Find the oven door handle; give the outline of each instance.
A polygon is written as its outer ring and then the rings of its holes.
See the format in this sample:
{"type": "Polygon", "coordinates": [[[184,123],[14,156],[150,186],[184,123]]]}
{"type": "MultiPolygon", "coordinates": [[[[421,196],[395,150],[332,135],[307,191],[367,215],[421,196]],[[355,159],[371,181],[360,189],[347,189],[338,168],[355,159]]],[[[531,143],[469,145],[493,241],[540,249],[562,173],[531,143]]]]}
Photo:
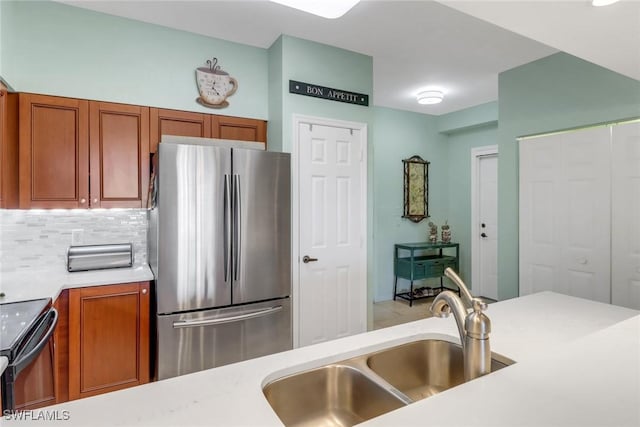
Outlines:
{"type": "Polygon", "coordinates": [[[36,328],[35,327],[36,332],[29,340],[25,348],[30,350],[24,355],[19,355],[18,359],[10,365],[11,370],[14,378],[37,357],[47,344],[54,332],[57,324],[59,315],[56,309],[52,307],[44,316],[36,328]],[[32,341],[37,340],[39,336],[42,336],[38,342],[32,345],[32,341]],[[48,328],[43,336],[41,332],[48,325],[48,328]]]}

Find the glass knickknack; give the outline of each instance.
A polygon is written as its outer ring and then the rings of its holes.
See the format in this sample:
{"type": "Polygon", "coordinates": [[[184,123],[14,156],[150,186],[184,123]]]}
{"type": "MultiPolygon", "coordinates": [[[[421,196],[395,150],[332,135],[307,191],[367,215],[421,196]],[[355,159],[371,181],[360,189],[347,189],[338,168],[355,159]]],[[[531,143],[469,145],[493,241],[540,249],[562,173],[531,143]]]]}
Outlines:
{"type": "Polygon", "coordinates": [[[428,174],[429,162],[424,160],[419,156],[415,155],[408,159],[402,160],[404,167],[404,212],[403,217],[417,223],[421,221],[429,216],[428,207],[428,174]]]}

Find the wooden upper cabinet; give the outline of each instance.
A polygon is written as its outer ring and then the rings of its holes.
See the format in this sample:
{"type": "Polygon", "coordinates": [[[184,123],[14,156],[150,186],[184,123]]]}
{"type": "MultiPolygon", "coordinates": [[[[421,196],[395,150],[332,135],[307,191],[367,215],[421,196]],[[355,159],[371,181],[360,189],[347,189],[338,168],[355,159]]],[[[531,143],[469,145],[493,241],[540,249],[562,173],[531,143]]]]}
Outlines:
{"type": "Polygon", "coordinates": [[[266,121],[261,120],[235,117],[214,115],[212,117],[212,137],[216,138],[234,140],[253,141],[266,143],[267,125],[266,121]]]}
{"type": "Polygon", "coordinates": [[[90,151],[90,206],[107,208],[116,207],[146,207],[149,178],[149,108],[137,106],[91,101],[89,109],[90,151]]]}
{"type": "Polygon", "coordinates": [[[199,113],[162,109],[154,108],[150,108],[150,153],[156,153],[158,145],[161,139],[162,135],[168,135],[211,138],[211,120],[209,115],[199,113]]]}
{"type": "Polygon", "coordinates": [[[20,116],[19,133],[19,172],[20,208],[70,208],[87,207],[89,194],[88,181],[89,163],[88,124],[88,101],[84,100],[20,93],[19,98],[19,112],[20,116]]]}
{"type": "Polygon", "coordinates": [[[147,383],[150,377],[149,330],[150,308],[149,282],[70,289],[69,293],[69,396],[71,400],[95,395],[147,383]]]}
{"type": "Polygon", "coordinates": [[[5,87],[0,86],[0,207],[41,208],[109,208],[113,207],[138,208],[147,206],[150,157],[155,152],[162,135],[169,135],[250,141],[266,143],[267,122],[263,120],[224,116],[34,94],[7,94],[5,87]]]}
{"type": "Polygon", "coordinates": [[[18,207],[18,95],[14,93],[9,93],[6,87],[0,83],[0,208],[14,208],[18,207]]]}

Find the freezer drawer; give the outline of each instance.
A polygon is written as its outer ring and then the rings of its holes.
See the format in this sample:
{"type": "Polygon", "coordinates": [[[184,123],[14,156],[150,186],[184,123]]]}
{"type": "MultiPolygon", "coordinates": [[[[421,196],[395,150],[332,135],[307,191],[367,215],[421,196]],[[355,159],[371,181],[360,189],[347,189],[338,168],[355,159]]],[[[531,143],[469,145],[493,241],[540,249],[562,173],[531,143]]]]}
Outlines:
{"type": "Polygon", "coordinates": [[[156,379],[160,380],[291,349],[292,345],[291,310],[289,297],[265,302],[240,306],[187,313],[157,316],[157,328],[156,379]]]}

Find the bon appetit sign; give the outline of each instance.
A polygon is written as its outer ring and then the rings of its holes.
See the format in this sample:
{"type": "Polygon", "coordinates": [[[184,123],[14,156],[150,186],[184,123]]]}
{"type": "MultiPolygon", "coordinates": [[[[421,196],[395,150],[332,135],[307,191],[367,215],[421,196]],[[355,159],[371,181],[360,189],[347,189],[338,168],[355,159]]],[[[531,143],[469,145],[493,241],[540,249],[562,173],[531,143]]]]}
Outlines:
{"type": "Polygon", "coordinates": [[[335,101],[365,106],[369,106],[369,96],[365,94],[356,93],[307,83],[290,80],[289,83],[289,92],[291,93],[314,97],[335,101]]]}

